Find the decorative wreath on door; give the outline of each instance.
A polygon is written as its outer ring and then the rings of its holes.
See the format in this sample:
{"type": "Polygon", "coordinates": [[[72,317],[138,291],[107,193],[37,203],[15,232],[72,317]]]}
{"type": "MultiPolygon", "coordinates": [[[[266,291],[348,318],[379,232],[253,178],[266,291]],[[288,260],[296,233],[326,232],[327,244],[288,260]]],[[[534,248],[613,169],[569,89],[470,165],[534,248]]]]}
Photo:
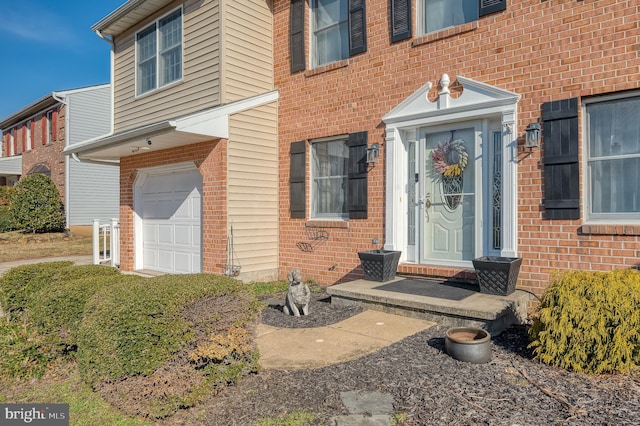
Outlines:
{"type": "Polygon", "coordinates": [[[443,200],[446,206],[451,210],[455,210],[460,204],[462,200],[463,184],[463,172],[468,163],[468,154],[462,139],[453,139],[453,131],[452,138],[444,142],[440,143],[432,153],[432,158],[435,170],[441,176],[443,200]]]}

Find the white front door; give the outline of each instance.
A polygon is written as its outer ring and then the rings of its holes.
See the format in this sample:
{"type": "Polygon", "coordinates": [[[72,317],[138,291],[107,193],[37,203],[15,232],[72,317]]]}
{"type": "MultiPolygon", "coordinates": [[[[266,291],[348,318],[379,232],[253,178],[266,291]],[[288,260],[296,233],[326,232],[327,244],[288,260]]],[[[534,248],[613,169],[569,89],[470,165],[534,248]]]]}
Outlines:
{"type": "Polygon", "coordinates": [[[478,242],[481,244],[483,210],[479,204],[482,185],[482,164],[480,152],[481,138],[480,124],[468,123],[453,127],[422,129],[418,134],[417,160],[419,201],[417,205],[417,225],[419,258],[421,263],[454,265],[459,262],[467,262],[476,257],[478,242]]]}

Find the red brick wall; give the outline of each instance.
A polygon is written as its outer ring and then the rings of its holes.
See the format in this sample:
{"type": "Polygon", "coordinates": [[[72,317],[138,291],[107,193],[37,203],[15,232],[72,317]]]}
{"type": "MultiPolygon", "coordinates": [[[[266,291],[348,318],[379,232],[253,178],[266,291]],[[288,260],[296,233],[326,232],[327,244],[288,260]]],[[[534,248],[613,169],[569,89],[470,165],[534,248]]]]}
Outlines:
{"type": "Polygon", "coordinates": [[[219,140],[125,157],[121,159],[120,170],[120,185],[121,269],[125,271],[130,271],[134,269],[134,197],[133,188],[139,169],[191,161],[195,163],[203,177],[202,212],[202,246],[203,272],[210,273],[222,273],[222,265],[226,262],[227,196],[226,185],[227,165],[227,140],[219,140]]]}
{"type": "MultiPolygon", "coordinates": [[[[542,102],[631,90],[640,87],[640,9],[636,1],[509,1],[507,10],[455,28],[420,37],[415,37],[416,17],[414,0],[414,35],[412,39],[390,44],[388,2],[380,0],[366,2],[368,51],[341,62],[317,69],[290,74],[288,55],[289,0],[274,0],[275,56],[275,83],[280,93],[279,109],[280,165],[280,276],[293,267],[302,267],[304,278],[311,278],[323,284],[330,284],[360,276],[357,251],[372,248],[371,238],[378,238],[383,245],[384,203],[384,125],[380,118],[428,81],[436,83],[444,72],[453,79],[458,75],[520,94],[517,132],[522,139],[526,125],[540,119],[542,102]],[[381,157],[369,176],[369,219],[351,220],[335,228],[326,228],[330,238],[310,253],[300,252],[295,243],[305,239],[305,219],[289,219],[288,171],[289,167],[289,144],[294,141],[354,132],[369,131],[369,143],[381,143],[381,157]]],[[[581,220],[543,220],[544,183],[540,149],[526,155],[521,151],[518,165],[518,251],[523,260],[518,286],[540,293],[549,283],[550,274],[556,269],[587,269],[604,270],[621,267],[637,267],[640,263],[640,225],[625,227],[586,227],[581,220]]],[[[452,275],[460,271],[422,266],[403,266],[400,270],[437,275],[452,275]]],[[[310,186],[307,178],[307,199],[310,186]]]]}

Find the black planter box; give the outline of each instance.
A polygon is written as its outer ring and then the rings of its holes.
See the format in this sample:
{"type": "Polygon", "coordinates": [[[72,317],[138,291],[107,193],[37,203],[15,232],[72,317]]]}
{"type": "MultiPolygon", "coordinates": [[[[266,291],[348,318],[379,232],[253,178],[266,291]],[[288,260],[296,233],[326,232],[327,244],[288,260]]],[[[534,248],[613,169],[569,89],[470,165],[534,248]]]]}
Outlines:
{"type": "Polygon", "coordinates": [[[370,250],[372,251],[361,252],[357,252],[362,264],[365,279],[371,281],[378,281],[382,282],[392,280],[395,276],[401,251],[379,250],[370,250]]]}
{"type": "Polygon", "coordinates": [[[516,285],[520,267],[522,262],[522,258],[500,257],[487,256],[478,258],[473,260],[473,264],[475,269],[481,293],[506,296],[514,292],[516,285]]]}

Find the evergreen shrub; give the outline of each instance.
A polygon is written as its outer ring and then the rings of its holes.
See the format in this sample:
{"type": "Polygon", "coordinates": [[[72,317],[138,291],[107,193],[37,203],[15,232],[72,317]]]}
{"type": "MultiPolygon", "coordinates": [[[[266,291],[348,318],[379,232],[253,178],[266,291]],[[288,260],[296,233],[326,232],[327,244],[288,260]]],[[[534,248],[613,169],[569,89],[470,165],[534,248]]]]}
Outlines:
{"type": "MultiPolygon", "coordinates": [[[[87,304],[82,322],[79,328],[77,340],[78,348],[78,365],[83,378],[92,385],[102,380],[118,380],[131,376],[141,375],[148,376],[188,343],[193,343],[195,337],[186,320],[179,315],[185,307],[203,297],[229,295],[249,300],[246,286],[233,279],[210,275],[199,274],[195,275],[170,275],[130,282],[113,284],[108,290],[96,293],[87,304]]],[[[256,317],[259,307],[258,303],[249,303],[246,308],[253,312],[240,316],[247,319],[256,317]]]]}
{"type": "Polygon", "coordinates": [[[35,233],[56,232],[63,230],[65,223],[64,210],[60,194],[53,181],[49,177],[42,174],[32,174],[24,177],[19,181],[12,192],[10,205],[13,218],[18,228],[26,231],[35,233]]]}
{"type": "Polygon", "coordinates": [[[17,226],[13,218],[10,206],[6,205],[0,205],[0,232],[8,232],[17,229],[17,226]]]}
{"type": "Polygon", "coordinates": [[[535,358],[547,364],[579,372],[599,374],[612,372],[629,373],[640,366],[640,270],[617,270],[608,272],[573,271],[556,274],[542,297],[537,316],[530,331],[531,343],[535,358]]]}

